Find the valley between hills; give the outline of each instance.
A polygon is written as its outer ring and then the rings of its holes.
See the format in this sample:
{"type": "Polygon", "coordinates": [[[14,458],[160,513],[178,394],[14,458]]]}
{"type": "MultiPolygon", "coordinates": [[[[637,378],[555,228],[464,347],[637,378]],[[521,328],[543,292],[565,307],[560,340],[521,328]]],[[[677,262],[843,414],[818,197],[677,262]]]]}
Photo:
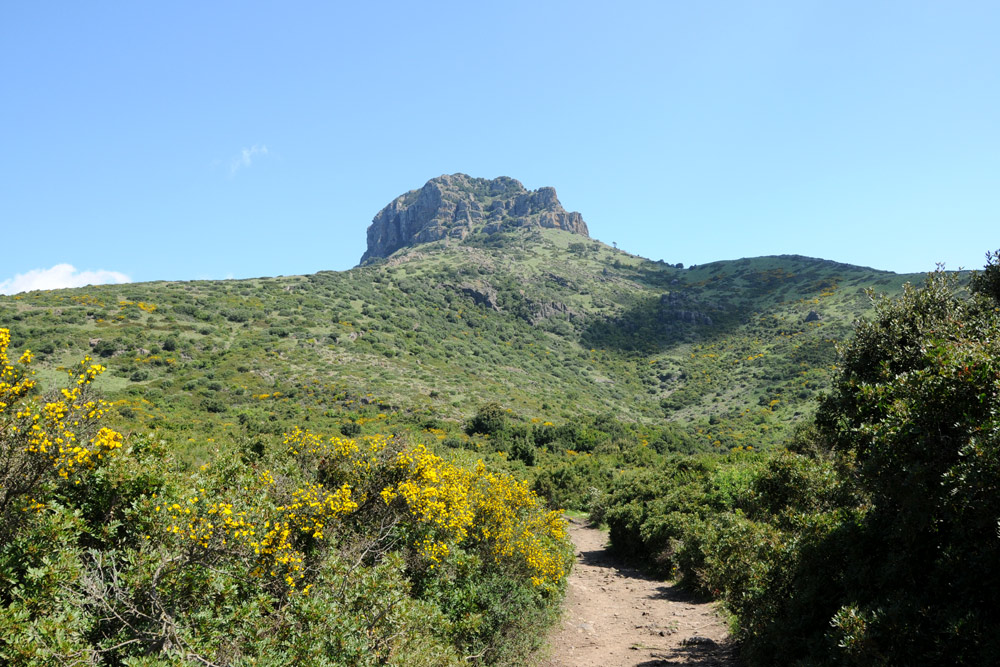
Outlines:
{"type": "MultiPolygon", "coordinates": [[[[4,378],[0,398],[4,469],[0,499],[0,661],[12,664],[523,664],[543,659],[546,628],[557,623],[574,554],[562,510],[609,530],[610,549],[649,581],[673,581],[692,600],[718,600],[733,632],[706,639],[731,661],[736,651],[747,664],[934,664],[945,655],[969,665],[998,654],[994,611],[977,597],[997,545],[972,536],[995,532],[997,463],[996,263],[991,255],[983,274],[904,275],[800,256],[757,257],[691,266],[632,255],[590,238],[582,214],[564,211],[551,187],[529,192],[513,178],[479,179],[455,173],[400,196],[374,217],[361,265],[346,271],[242,280],[140,283],[33,292],[0,298],[4,378]],[[914,593],[915,581],[949,590],[940,600],[914,593]]],[[[694,650],[678,652],[651,665],[695,661],[694,650]]]]}

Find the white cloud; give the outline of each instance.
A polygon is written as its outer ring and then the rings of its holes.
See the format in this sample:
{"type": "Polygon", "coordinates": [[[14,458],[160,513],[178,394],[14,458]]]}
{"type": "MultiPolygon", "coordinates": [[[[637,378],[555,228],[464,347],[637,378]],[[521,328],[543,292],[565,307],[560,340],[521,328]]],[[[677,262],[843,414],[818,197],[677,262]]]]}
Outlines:
{"type": "Polygon", "coordinates": [[[13,294],[35,290],[45,290],[76,287],[109,283],[118,284],[131,282],[131,278],[123,273],[105,270],[85,271],[78,271],[73,265],[62,263],[47,269],[34,269],[22,274],[17,274],[12,278],[0,281],[0,294],[13,294]]]}
{"type": "Polygon", "coordinates": [[[240,168],[249,168],[257,156],[266,156],[270,153],[265,145],[255,145],[250,148],[243,148],[241,152],[230,161],[230,175],[235,174],[240,168]]]}

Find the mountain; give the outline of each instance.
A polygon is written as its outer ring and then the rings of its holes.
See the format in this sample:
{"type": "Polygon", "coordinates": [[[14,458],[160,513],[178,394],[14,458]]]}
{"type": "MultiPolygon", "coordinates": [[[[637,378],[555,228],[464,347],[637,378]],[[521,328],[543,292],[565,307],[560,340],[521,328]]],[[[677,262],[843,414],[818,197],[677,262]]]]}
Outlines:
{"type": "Polygon", "coordinates": [[[579,213],[565,211],[558,200],[554,188],[545,187],[530,192],[517,180],[507,177],[490,180],[470,177],[464,174],[441,175],[430,180],[421,189],[408,192],[394,200],[377,214],[367,232],[368,247],[361,259],[362,264],[375,258],[383,258],[406,246],[444,239],[464,240],[469,234],[476,232],[490,233],[522,227],[537,227],[561,229],[588,237],[587,227],[579,213]]]}
{"type": "Polygon", "coordinates": [[[38,292],[0,298],[0,325],[11,328],[13,348],[30,347],[38,356],[39,377],[49,386],[85,353],[109,367],[98,386],[118,403],[123,428],[150,429],[195,456],[215,439],[232,437],[249,415],[269,423],[275,431],[308,421],[311,428],[332,430],[390,415],[415,422],[460,423],[494,400],[523,418],[564,424],[606,417],[681,433],[684,449],[721,449],[778,442],[789,425],[812,413],[817,395],[827,389],[837,341],[851,334],[853,320],[868,311],[867,286],[890,294],[923,276],[903,275],[799,256],[776,256],[717,262],[688,268],[631,255],[589,238],[581,215],[564,211],[550,187],[531,192],[511,178],[488,180],[458,175],[439,177],[391,202],[372,222],[363,265],[348,271],[246,280],[141,283],[38,292]]]}
{"type": "Polygon", "coordinates": [[[454,174],[399,197],[374,218],[363,264],[349,271],[249,280],[139,283],[25,293],[0,300],[0,402],[6,481],[0,485],[0,596],[6,600],[0,655],[99,656],[114,663],[181,651],[221,665],[245,656],[319,655],[341,665],[392,659],[404,664],[526,664],[557,615],[571,553],[560,508],[586,512],[607,526],[611,547],[725,605],[747,664],[866,664],[879,655],[907,664],[947,654],[963,664],[995,664],[995,605],[976,595],[989,582],[998,550],[981,539],[995,525],[998,460],[986,421],[995,412],[996,257],[965,291],[961,277],[934,274],[920,291],[901,287],[925,279],[796,255],[747,258],[688,267],[638,257],[589,238],[581,216],[563,211],[551,187],[530,193],[512,179],[483,180],[454,174]],[[873,291],[904,296],[872,305],[873,291]],[[89,402],[94,386],[112,407],[89,402]]]}

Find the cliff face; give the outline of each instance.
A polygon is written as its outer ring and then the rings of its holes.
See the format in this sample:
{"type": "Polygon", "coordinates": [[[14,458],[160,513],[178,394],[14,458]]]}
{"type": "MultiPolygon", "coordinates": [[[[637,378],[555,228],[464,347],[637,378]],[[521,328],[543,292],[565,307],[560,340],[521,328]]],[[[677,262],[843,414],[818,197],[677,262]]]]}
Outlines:
{"type": "Polygon", "coordinates": [[[463,174],[441,176],[430,180],[420,189],[399,196],[377,214],[367,231],[368,248],[361,259],[361,264],[373,258],[386,257],[402,247],[448,238],[463,239],[472,231],[491,233],[506,228],[530,226],[557,228],[588,236],[587,226],[579,213],[566,211],[558,201],[554,188],[546,187],[530,192],[517,180],[507,177],[492,179],[473,178],[463,174]]]}

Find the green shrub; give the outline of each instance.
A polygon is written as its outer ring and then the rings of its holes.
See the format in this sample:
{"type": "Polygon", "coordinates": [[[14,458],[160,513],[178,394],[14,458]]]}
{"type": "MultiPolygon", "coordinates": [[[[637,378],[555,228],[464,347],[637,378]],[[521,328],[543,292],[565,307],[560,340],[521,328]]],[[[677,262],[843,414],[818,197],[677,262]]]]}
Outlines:
{"type": "Polygon", "coordinates": [[[467,426],[467,433],[472,434],[496,435],[502,432],[508,427],[509,419],[507,411],[498,403],[490,403],[480,407],[476,414],[469,422],[467,426]]]}
{"type": "MultiPolygon", "coordinates": [[[[596,509],[592,504],[594,500],[602,496],[611,483],[614,462],[591,456],[573,456],[561,463],[548,463],[540,468],[533,482],[533,490],[545,499],[550,507],[571,509],[592,512],[596,509]]],[[[598,523],[604,523],[605,517],[591,517],[598,523]]]]}
{"type": "Polygon", "coordinates": [[[722,461],[701,483],[706,496],[682,498],[674,474],[671,485],[651,476],[624,477],[609,497],[613,539],[652,558],[666,535],[675,573],[691,586],[720,597],[737,620],[744,656],[750,664],[864,665],[899,664],[993,664],[1000,661],[999,614],[987,591],[1000,589],[1000,543],[994,539],[1000,508],[1000,420],[1000,389],[1000,308],[991,291],[994,264],[985,277],[973,282],[974,294],[965,296],[944,273],[930,274],[923,288],[907,287],[900,299],[877,301],[874,318],[860,323],[844,354],[832,393],[823,401],[814,427],[793,432],[789,452],[771,454],[747,468],[737,460],[722,461]]]}
{"type": "Polygon", "coordinates": [[[351,421],[345,421],[340,426],[340,432],[347,437],[353,437],[359,435],[361,432],[361,426],[357,422],[351,421]]]}

